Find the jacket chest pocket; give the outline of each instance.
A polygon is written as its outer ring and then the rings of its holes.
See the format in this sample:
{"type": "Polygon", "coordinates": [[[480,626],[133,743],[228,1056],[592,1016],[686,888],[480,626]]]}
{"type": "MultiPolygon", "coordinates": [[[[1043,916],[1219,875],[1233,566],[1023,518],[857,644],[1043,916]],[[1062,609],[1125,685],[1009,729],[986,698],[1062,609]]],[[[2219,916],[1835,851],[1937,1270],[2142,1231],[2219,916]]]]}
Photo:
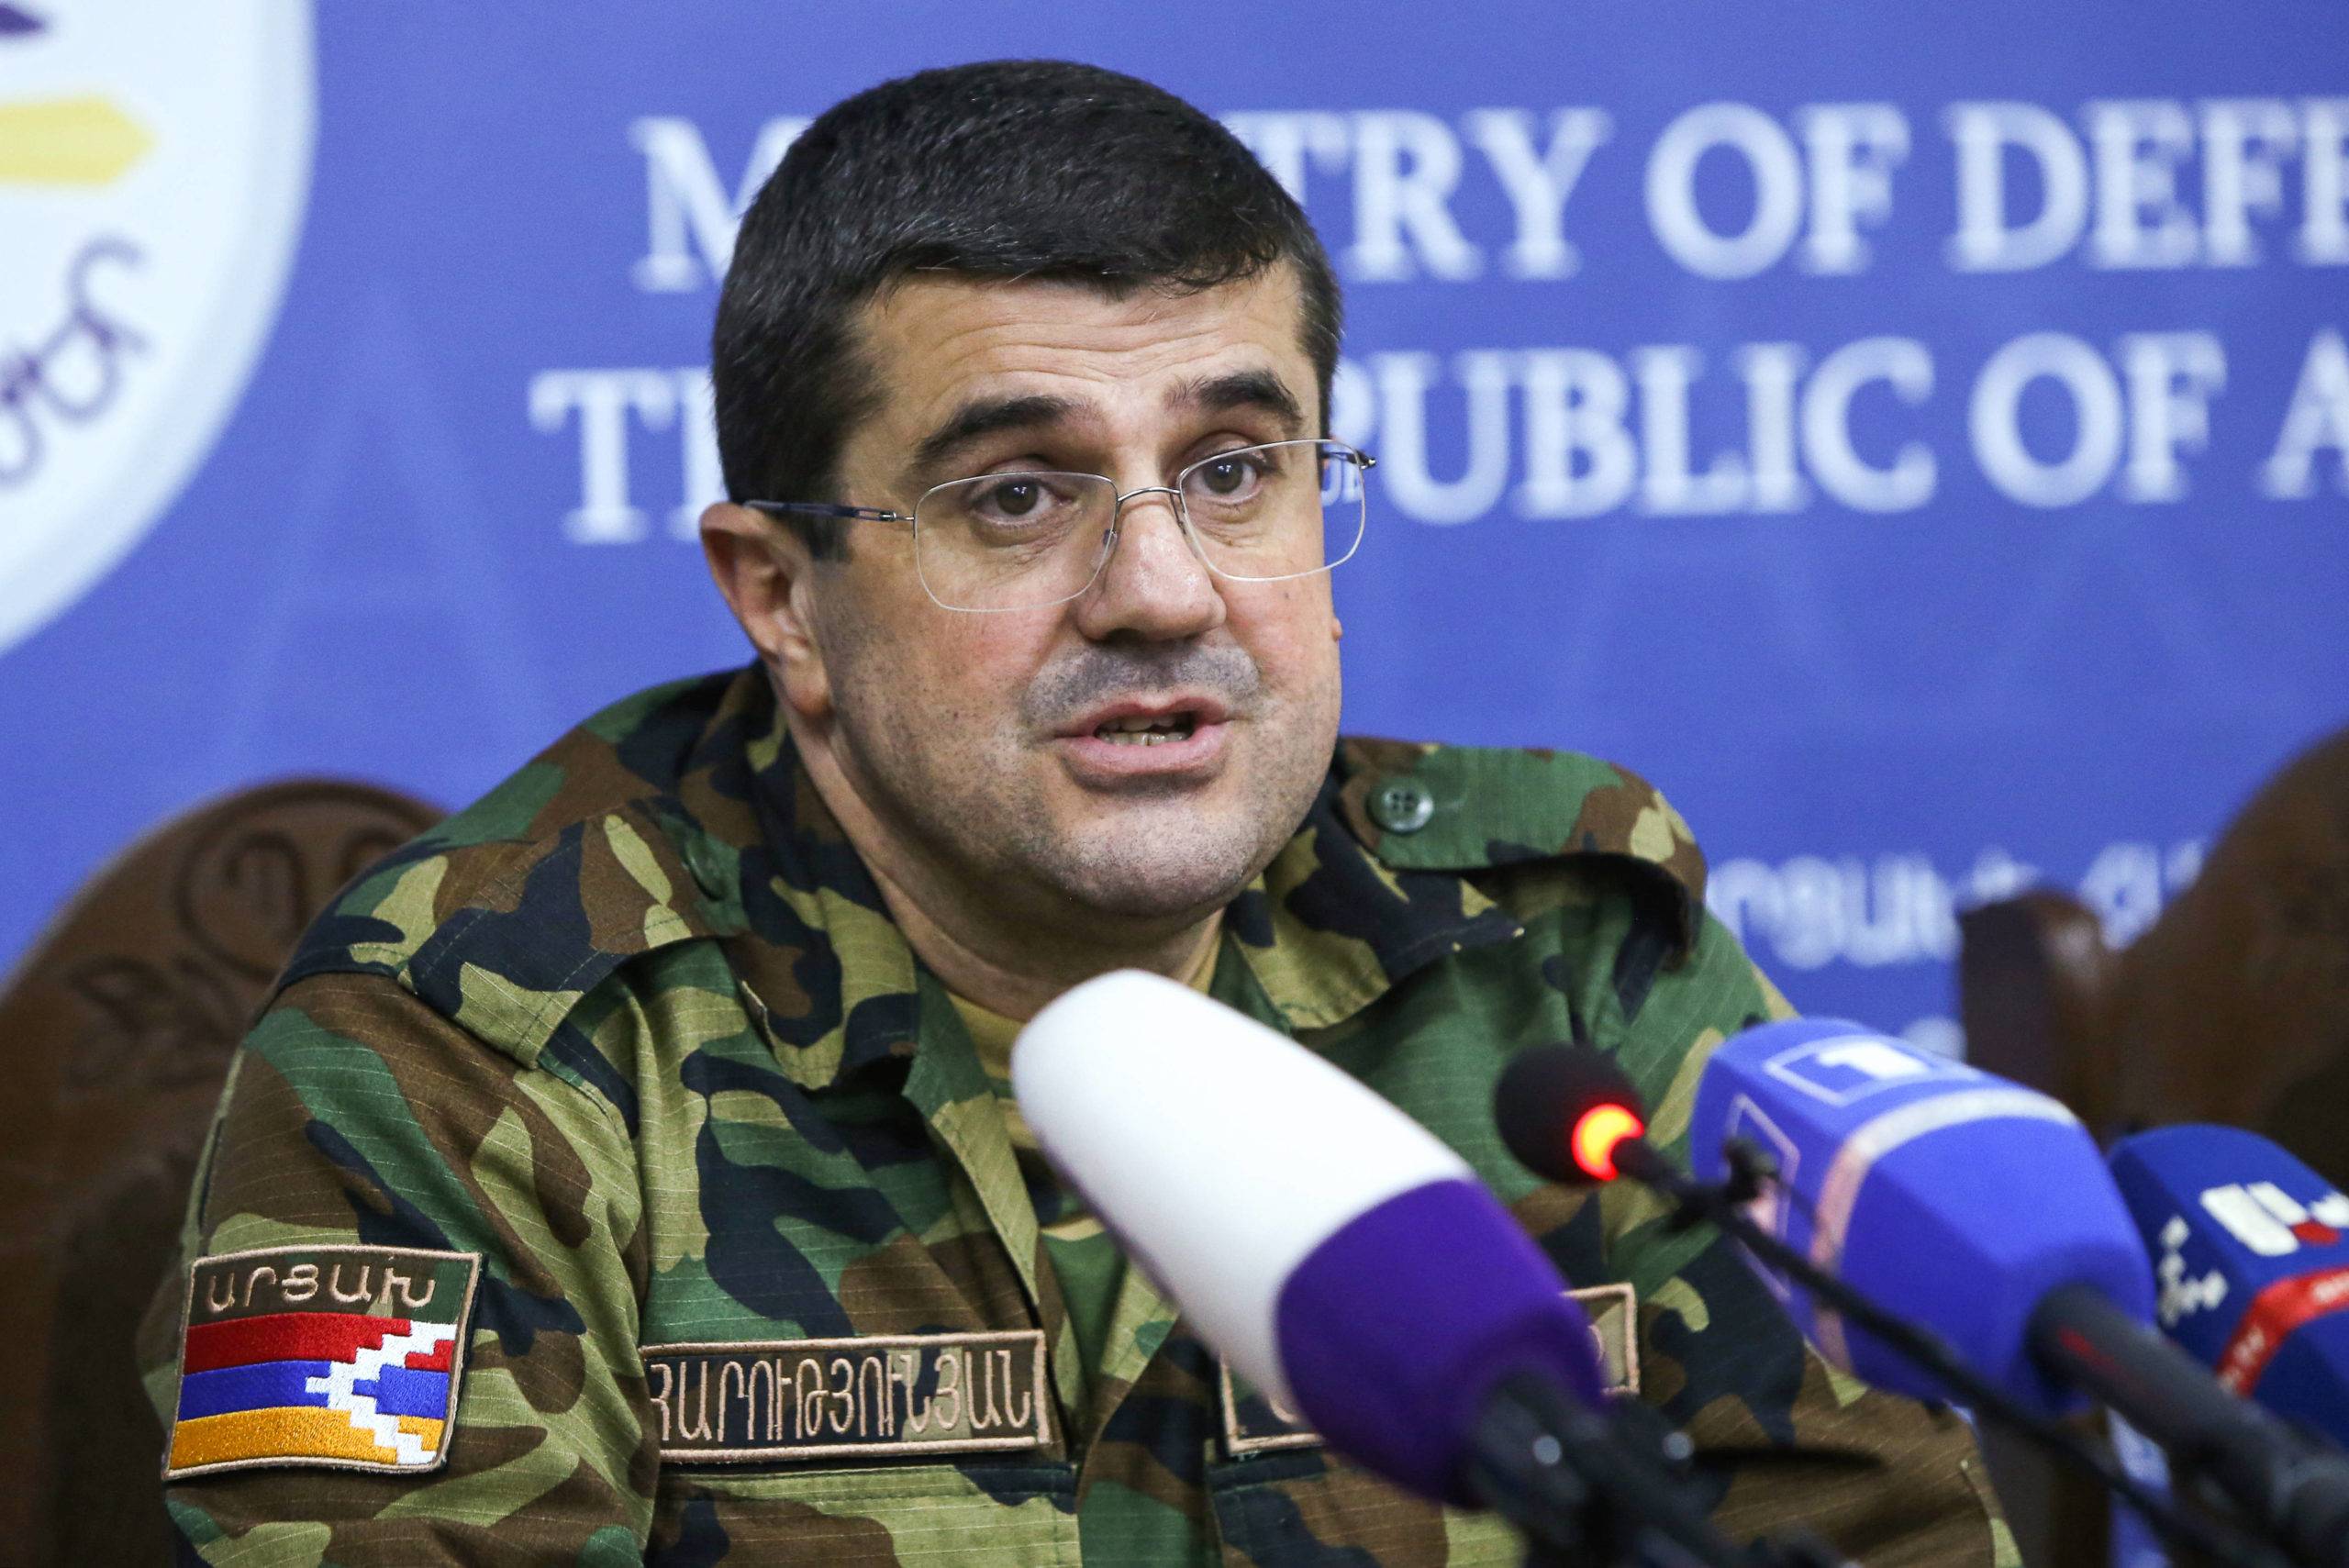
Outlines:
{"type": "Polygon", "coordinates": [[[648,1561],[654,1563],[736,1562],[786,1568],[896,1568],[899,1563],[967,1561],[1078,1567],[1074,1469],[1063,1462],[905,1462],[847,1466],[808,1465],[754,1473],[698,1467],[665,1469],[659,1488],[648,1561]]]}
{"type": "Polygon", "coordinates": [[[1316,1568],[1353,1549],[1384,1564],[1440,1564],[1446,1568],[1519,1568],[1524,1550],[1521,1537],[1493,1516],[1452,1509],[1422,1499],[1318,1450],[1296,1450],[1223,1461],[1208,1467],[1208,1487],[1226,1568],[1316,1568]]]}

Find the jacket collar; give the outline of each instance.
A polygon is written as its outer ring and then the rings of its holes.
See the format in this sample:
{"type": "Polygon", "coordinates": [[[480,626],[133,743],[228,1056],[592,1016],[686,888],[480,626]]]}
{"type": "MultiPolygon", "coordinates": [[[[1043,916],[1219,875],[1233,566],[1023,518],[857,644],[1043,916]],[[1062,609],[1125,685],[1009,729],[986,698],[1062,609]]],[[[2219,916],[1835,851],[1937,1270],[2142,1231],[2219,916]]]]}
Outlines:
{"type": "Polygon", "coordinates": [[[882,901],[878,887],[798,761],[763,670],[754,664],[738,675],[701,737],[679,788],[684,853],[707,897],[706,911],[747,1001],[770,1037],[784,1073],[806,1089],[825,1089],[911,1058],[919,1031],[918,961],[882,901]]]}
{"type": "Polygon", "coordinates": [[[1300,827],[1267,869],[1227,910],[1226,925],[1270,1002],[1292,1030],[1322,1029],[1345,1021],[1421,966],[1450,953],[1522,934],[1518,923],[1463,877],[1447,871],[1395,869],[1366,850],[1341,807],[1347,779],[1342,753],[1300,827]]]}

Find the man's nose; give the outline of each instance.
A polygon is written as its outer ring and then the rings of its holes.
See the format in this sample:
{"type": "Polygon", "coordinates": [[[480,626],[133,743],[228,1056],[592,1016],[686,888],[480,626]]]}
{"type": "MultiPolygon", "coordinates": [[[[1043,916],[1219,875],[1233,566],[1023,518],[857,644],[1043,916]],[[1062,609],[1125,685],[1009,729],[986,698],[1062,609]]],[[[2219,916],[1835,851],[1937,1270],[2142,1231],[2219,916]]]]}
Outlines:
{"type": "Polygon", "coordinates": [[[1125,632],[1152,641],[1196,636],[1223,623],[1226,607],[1216,579],[1186,539],[1172,492],[1152,490],[1129,497],[1119,513],[1111,553],[1092,586],[1076,602],[1077,625],[1085,636],[1099,641],[1125,632]]]}

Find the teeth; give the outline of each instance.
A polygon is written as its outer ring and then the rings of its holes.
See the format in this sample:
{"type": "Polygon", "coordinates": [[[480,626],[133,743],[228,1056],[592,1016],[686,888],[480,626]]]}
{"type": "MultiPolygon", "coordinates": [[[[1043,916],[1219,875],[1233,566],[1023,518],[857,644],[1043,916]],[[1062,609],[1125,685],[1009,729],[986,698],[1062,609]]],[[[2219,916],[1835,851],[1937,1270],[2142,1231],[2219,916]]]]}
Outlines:
{"type": "Polygon", "coordinates": [[[1155,745],[1187,738],[1193,731],[1196,722],[1190,714],[1184,714],[1166,717],[1134,716],[1108,721],[1097,728],[1096,736],[1116,745],[1155,745]]]}

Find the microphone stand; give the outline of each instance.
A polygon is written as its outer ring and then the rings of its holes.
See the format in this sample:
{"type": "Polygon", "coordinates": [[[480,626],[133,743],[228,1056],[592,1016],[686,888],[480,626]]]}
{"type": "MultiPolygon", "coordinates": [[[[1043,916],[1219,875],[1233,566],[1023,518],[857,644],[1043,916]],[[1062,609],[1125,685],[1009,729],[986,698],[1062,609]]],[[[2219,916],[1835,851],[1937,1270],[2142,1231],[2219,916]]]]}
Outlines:
{"type": "Polygon", "coordinates": [[[2098,1398],[2171,1454],[2175,1469],[2224,1496],[2303,1562],[2349,1563],[2349,1463],[2213,1382],[2200,1363],[2086,1286],[2067,1285],[2049,1292],[2032,1314],[2028,1331],[2033,1354],[2098,1398]]]}
{"type": "MultiPolygon", "coordinates": [[[[1766,1263],[1795,1279],[1818,1298],[1958,1393],[1972,1409],[2019,1432],[2095,1478],[2135,1509],[2164,1539],[2233,1568],[2284,1568],[2285,1559],[2266,1544],[2228,1525],[2187,1516],[2122,1470],[2109,1453],[2038,1415],[1968,1367],[1941,1337],[1893,1316],[1760,1226],[1743,1207],[1777,1178],[1767,1153],[1744,1140],[1731,1139],[1724,1146],[1731,1178],[1719,1186],[1702,1183],[1683,1172],[1644,1139],[1619,1142],[1611,1155],[1619,1171],[1675,1202],[1677,1225],[1710,1221],[1766,1263]]],[[[2337,1555],[2310,1555],[2302,1549],[2294,1556],[2312,1568],[2339,1568],[2344,1560],[2337,1555]]],[[[2136,1414],[2123,1408],[2122,1415],[2137,1425],[2136,1414]]]]}
{"type": "Polygon", "coordinates": [[[1528,1568],[1584,1568],[1594,1563],[1654,1568],[1845,1568],[1842,1558],[1805,1535],[1739,1548],[1709,1523],[1706,1502],[1693,1484],[1675,1473],[1659,1441],[1650,1452],[1650,1430],[1633,1430],[1630,1411],[1611,1419],[1542,1378],[1521,1374],[1503,1380],[1488,1399],[1473,1433],[1465,1480],[1482,1502],[1529,1532],[1528,1568]]]}

